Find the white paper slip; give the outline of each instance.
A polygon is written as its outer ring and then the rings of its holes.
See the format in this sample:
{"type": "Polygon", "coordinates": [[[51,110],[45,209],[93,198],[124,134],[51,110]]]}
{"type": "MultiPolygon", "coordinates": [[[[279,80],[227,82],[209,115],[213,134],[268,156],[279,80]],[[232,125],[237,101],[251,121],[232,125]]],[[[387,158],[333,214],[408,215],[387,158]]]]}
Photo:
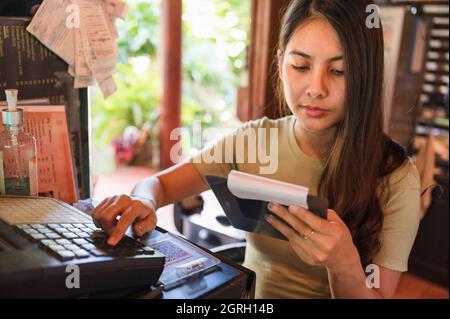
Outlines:
{"type": "Polygon", "coordinates": [[[113,78],[114,77],[109,77],[100,83],[98,83],[99,86],[105,99],[112,95],[117,89],[117,87],[113,78]]]}
{"type": "Polygon", "coordinates": [[[117,0],[44,0],[27,28],[30,33],[68,64],[68,72],[74,79],[74,88],[81,88],[98,84],[105,98],[111,96],[117,89],[113,76],[117,71],[116,66],[119,61],[119,53],[116,42],[118,34],[115,24],[116,18],[124,19],[127,13],[128,8],[125,2],[117,0]]]}
{"type": "Polygon", "coordinates": [[[76,2],[80,7],[82,30],[83,41],[87,42],[91,50],[92,55],[88,57],[88,65],[90,61],[92,62],[104,59],[114,59],[117,55],[117,47],[114,39],[110,32],[104,12],[101,5],[97,3],[83,0],[77,0],[76,2]]]}
{"type": "Polygon", "coordinates": [[[235,196],[244,199],[258,200],[278,203],[286,206],[293,205],[298,205],[309,210],[307,198],[308,199],[309,188],[281,181],[250,174],[234,170],[233,170],[228,174],[227,185],[231,193],[235,196]]]}
{"type": "Polygon", "coordinates": [[[109,15],[117,17],[124,19],[128,11],[128,7],[127,6],[124,2],[116,0],[103,0],[104,6],[105,6],[105,10],[109,15]]]}
{"type": "Polygon", "coordinates": [[[76,61],[75,64],[75,74],[78,76],[92,76],[92,74],[87,63],[85,58],[84,51],[80,29],[76,29],[74,32],[75,46],[76,51],[75,52],[76,61]]]}
{"type": "Polygon", "coordinates": [[[45,0],[40,6],[37,12],[28,26],[26,30],[36,37],[47,47],[70,65],[74,64],[75,60],[75,44],[73,28],[66,25],[67,15],[66,10],[71,3],[69,0],[45,0]]]}
{"type": "MultiPolygon", "coordinates": [[[[90,86],[94,86],[96,83],[94,79],[92,77],[88,76],[75,76],[74,84],[74,88],[78,89],[80,88],[84,88],[90,86]]],[[[108,96],[113,95],[110,92],[108,96]]]]}

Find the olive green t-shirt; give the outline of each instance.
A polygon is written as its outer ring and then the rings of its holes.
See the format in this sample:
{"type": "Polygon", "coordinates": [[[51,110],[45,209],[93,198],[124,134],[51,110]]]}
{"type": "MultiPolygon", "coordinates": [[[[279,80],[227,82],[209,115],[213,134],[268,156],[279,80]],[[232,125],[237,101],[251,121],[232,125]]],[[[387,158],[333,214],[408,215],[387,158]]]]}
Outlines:
{"type": "MultiPolygon", "coordinates": [[[[317,195],[317,186],[325,165],[323,161],[306,156],[298,146],[294,133],[295,116],[290,116],[271,121],[268,117],[246,123],[229,134],[212,143],[190,160],[202,176],[209,174],[226,177],[232,169],[308,187],[311,195],[317,195]],[[274,127],[278,143],[278,149],[272,148],[272,154],[277,153],[277,163],[275,171],[273,165],[269,165],[268,157],[261,156],[257,153],[270,154],[270,143],[275,140],[269,133],[274,127]],[[245,139],[237,139],[238,133],[246,132],[253,128],[256,147],[242,146],[245,139]],[[257,133],[265,131],[267,138],[257,133]],[[243,157],[236,154],[244,149],[243,157]]],[[[288,242],[262,235],[246,232],[247,245],[244,266],[256,271],[256,298],[331,298],[326,268],[322,266],[309,266],[296,255],[288,242]]],[[[414,164],[409,160],[408,163],[395,171],[389,177],[389,197],[383,191],[380,199],[384,215],[384,223],[380,234],[381,250],[373,259],[374,264],[401,272],[407,271],[408,258],[418,230],[420,201],[420,177],[414,164]]]]}

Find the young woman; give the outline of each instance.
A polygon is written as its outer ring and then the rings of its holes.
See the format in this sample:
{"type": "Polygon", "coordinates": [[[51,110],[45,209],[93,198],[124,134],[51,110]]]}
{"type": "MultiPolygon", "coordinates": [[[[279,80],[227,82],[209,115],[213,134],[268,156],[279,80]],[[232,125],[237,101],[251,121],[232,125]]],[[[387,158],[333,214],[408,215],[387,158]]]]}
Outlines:
{"type": "Polygon", "coordinates": [[[233,169],[258,174],[261,162],[206,163],[198,160],[202,154],[207,154],[213,149],[224,149],[227,140],[236,148],[236,133],[248,128],[278,128],[278,169],[268,177],[309,187],[311,192],[328,198],[330,207],[326,221],[295,204],[287,208],[272,202],[269,208],[272,213],[266,220],[290,240],[286,241],[247,232],[247,247],[244,265],[257,273],[256,294],[258,298],[389,298],[394,295],[401,273],[407,271],[407,261],[419,226],[420,180],[417,170],[401,147],[383,134],[382,98],[384,57],[382,28],[368,28],[366,24],[368,0],[351,1],[333,0],[294,0],[286,12],[281,29],[278,54],[280,93],[292,115],[276,120],[265,118],[248,123],[203,151],[201,155],[144,180],[137,185],[130,196],[123,195],[109,198],[102,202],[93,214],[94,221],[110,234],[109,244],[116,245],[130,224],[139,236],[155,228],[156,222],[155,209],[207,190],[207,185],[203,177],[206,173],[225,176],[233,169]]]}

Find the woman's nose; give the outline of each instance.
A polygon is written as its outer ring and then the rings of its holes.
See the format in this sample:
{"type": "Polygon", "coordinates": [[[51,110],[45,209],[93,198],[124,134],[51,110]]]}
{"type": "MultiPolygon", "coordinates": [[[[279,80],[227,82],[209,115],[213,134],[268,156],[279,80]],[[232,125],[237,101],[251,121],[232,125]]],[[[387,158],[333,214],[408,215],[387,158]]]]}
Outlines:
{"type": "Polygon", "coordinates": [[[306,91],[306,93],[309,97],[314,98],[325,98],[328,94],[326,83],[325,75],[320,72],[316,72],[316,73],[312,75],[311,82],[306,91]]]}

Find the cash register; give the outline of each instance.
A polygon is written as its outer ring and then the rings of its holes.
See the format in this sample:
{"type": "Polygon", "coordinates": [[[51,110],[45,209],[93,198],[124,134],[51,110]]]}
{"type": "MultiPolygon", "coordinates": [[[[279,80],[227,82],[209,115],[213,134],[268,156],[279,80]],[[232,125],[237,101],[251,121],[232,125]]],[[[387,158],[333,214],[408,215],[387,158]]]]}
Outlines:
{"type": "Polygon", "coordinates": [[[116,290],[137,289],[156,284],[164,268],[165,256],[139,241],[127,236],[115,247],[111,247],[106,244],[107,235],[93,224],[89,216],[62,202],[50,198],[36,197],[32,198],[11,196],[0,196],[0,298],[31,297],[73,297],[94,294],[98,295],[103,292],[116,290]],[[70,280],[75,271],[80,276],[77,280],[79,287],[72,287],[70,280]]]}
{"type": "Polygon", "coordinates": [[[250,298],[254,295],[254,273],[238,265],[232,265],[206,250],[191,243],[183,238],[158,228],[145,236],[138,238],[129,230],[119,244],[113,247],[106,244],[107,235],[93,224],[91,216],[57,199],[40,197],[0,196],[0,298],[160,298],[164,299],[181,298],[250,298]]]}

